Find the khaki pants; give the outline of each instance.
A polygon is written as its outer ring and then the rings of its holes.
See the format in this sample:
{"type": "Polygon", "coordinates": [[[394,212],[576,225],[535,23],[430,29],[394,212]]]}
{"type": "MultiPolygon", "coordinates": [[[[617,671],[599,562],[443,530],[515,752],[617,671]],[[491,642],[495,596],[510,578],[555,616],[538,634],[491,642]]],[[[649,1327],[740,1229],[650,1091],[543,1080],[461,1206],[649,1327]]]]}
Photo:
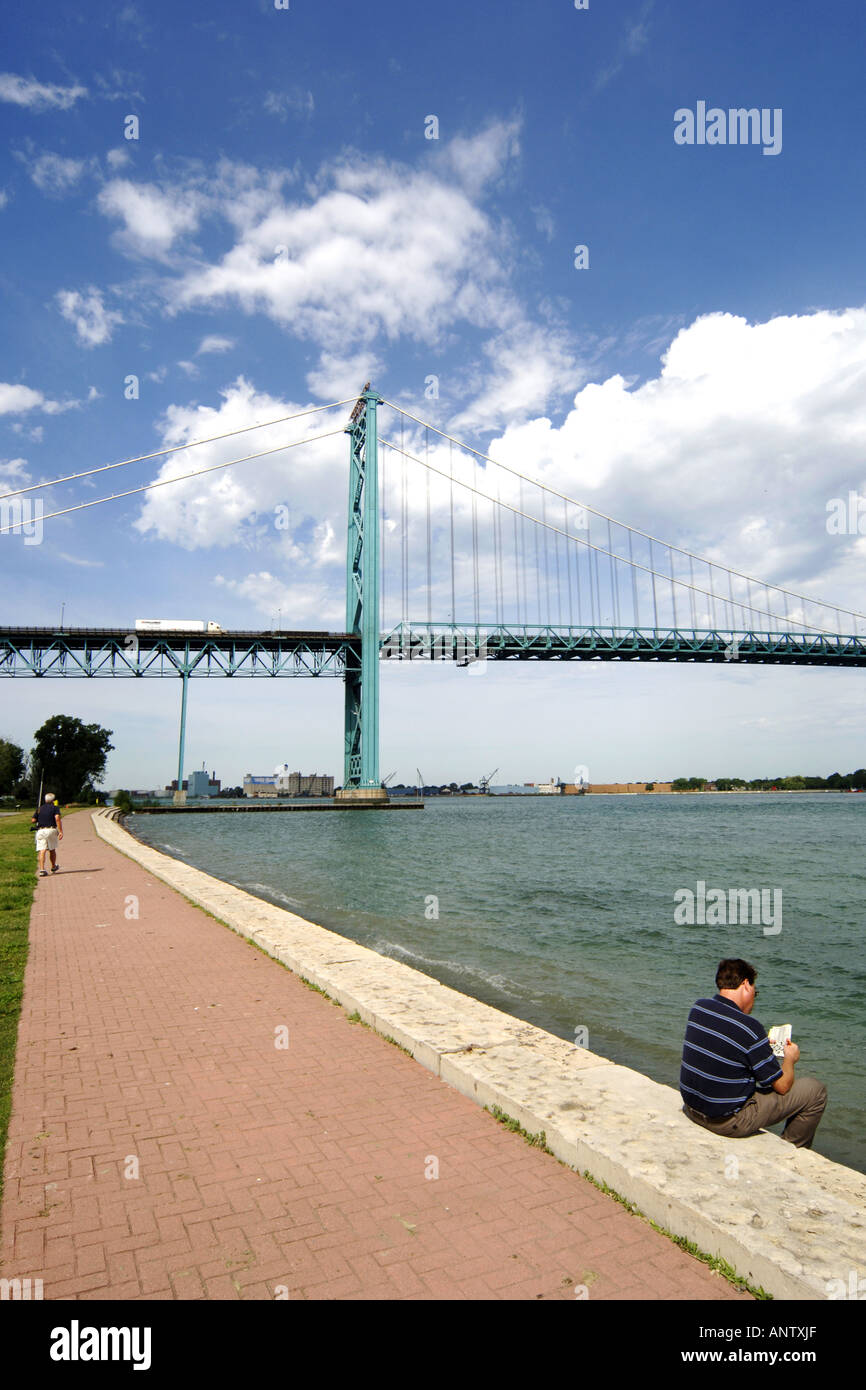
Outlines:
{"type": "Polygon", "coordinates": [[[811,1148],[813,1138],[827,1102],[827,1088],[814,1078],[803,1077],[795,1080],[791,1089],[784,1096],[772,1091],[765,1094],[756,1092],[740,1110],[723,1119],[711,1120],[685,1104],[683,1110],[691,1120],[714,1133],[727,1138],[744,1138],[785,1119],[786,1123],[782,1138],[798,1147],[811,1148]]]}

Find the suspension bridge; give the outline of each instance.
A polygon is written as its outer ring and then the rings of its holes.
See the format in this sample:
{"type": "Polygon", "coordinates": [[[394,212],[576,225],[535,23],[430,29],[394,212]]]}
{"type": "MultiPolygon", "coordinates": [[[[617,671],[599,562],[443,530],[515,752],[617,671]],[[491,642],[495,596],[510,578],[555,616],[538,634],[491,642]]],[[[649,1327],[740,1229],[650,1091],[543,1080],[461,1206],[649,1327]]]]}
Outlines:
{"type": "MultiPolygon", "coordinates": [[[[181,678],[182,688],[177,786],[182,786],[188,682],[196,678],[302,677],[344,680],[344,786],[338,795],[348,804],[373,805],[386,799],[379,773],[379,677],[383,662],[452,661],[463,667],[486,661],[634,661],[861,667],[866,665],[866,616],[742,573],[621,522],[460,441],[382,397],[367,384],[344,425],[52,512],[46,520],[347,433],[349,458],[345,625],[342,632],[301,630],[207,631],[0,627],[0,678],[181,678]],[[387,438],[379,428],[383,410],[391,411],[387,438]]],[[[23,494],[309,417],[353,404],[342,401],[0,495],[0,534],[20,531],[23,494]]]]}

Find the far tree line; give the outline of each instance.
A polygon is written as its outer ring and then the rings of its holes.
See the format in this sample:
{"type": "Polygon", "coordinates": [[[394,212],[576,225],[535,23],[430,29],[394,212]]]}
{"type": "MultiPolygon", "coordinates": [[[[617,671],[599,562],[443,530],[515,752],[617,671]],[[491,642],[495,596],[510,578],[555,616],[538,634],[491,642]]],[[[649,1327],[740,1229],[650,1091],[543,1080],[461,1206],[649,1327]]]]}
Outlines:
{"type": "Polygon", "coordinates": [[[745,790],[866,790],[866,768],[844,775],[836,772],[825,778],[814,776],[797,775],[747,780],[740,778],[718,778],[713,781],[701,777],[676,778],[672,784],[672,791],[699,791],[708,789],[720,791],[745,790]]]}
{"type": "Polygon", "coordinates": [[[103,729],[97,724],[85,724],[79,719],[64,715],[56,715],[48,719],[35,733],[33,745],[29,753],[10,740],[0,737],[0,797],[36,803],[40,790],[53,793],[61,804],[73,802],[92,804],[97,800],[99,786],[105,771],[108,753],[115,747],[110,740],[113,731],[103,729]]]}

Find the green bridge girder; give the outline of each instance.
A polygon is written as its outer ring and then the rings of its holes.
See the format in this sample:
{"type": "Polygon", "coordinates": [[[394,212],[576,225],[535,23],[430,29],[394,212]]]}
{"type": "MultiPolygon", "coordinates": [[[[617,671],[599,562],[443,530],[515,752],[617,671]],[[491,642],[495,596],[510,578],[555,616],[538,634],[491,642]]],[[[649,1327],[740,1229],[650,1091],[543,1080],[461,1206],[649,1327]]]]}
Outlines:
{"type": "Polygon", "coordinates": [[[354,635],[311,632],[140,633],[107,629],[0,628],[0,677],[86,678],[233,677],[331,677],[344,679],[347,672],[360,668],[360,642],[354,635]]]}
{"type": "MultiPolygon", "coordinates": [[[[108,629],[57,630],[0,628],[0,677],[84,678],[227,677],[250,678],[298,677],[343,679],[361,676],[361,640],[358,635],[316,632],[184,634],[182,639],[163,634],[137,634],[108,629]]],[[[566,628],[525,625],[475,625],[408,623],[378,637],[381,661],[451,661],[465,667],[479,661],[664,661],[866,667],[866,637],[857,635],[599,628],[566,628]]]]}
{"type": "Polygon", "coordinates": [[[409,622],[399,625],[381,639],[381,655],[384,660],[448,660],[464,666],[480,661],[613,661],[696,662],[853,667],[866,667],[866,635],[760,631],[653,629],[476,624],[433,624],[409,622]]]}

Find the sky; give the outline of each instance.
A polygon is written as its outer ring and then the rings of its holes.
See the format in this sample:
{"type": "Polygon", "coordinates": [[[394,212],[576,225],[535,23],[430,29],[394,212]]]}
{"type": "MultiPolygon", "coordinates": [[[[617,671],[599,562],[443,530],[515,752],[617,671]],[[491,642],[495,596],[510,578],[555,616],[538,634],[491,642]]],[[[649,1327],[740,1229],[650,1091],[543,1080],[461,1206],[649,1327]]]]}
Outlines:
{"type": "MultiPolygon", "coordinates": [[[[52,482],[0,503],[12,531],[0,536],[0,625],[119,626],[147,617],[209,618],[228,628],[344,627],[348,410],[367,379],[392,403],[563,494],[714,562],[863,614],[866,533],[866,348],[863,7],[851,0],[757,8],[744,0],[698,7],[683,0],[496,0],[416,6],[310,1],[36,7],[7,0],[0,23],[0,288],[0,492],[52,482]],[[327,439],[51,519],[49,513],[318,434],[327,439]],[[55,479],[310,410],[318,414],[65,483],[55,479]],[[729,113],[742,107],[762,114],[750,140],[729,113]],[[46,518],[26,533],[23,498],[46,518]]],[[[570,780],[578,767],[596,781],[844,772],[865,764],[863,672],[738,666],[595,664],[381,669],[381,772],[397,781],[472,781],[498,767],[497,781],[570,780]]],[[[202,681],[191,684],[185,773],[204,764],[229,786],[281,763],[342,778],[343,692],[340,681],[202,681]]],[[[0,734],[27,747],[44,718],[63,712],[114,730],[106,786],[160,787],[176,775],[180,682],[17,680],[0,683],[0,734]]],[[[386,455],[382,529],[391,565],[400,562],[400,474],[386,455]]],[[[409,466],[407,516],[416,533],[424,518],[426,479],[409,466]]],[[[456,518],[460,564],[466,567],[471,516],[465,498],[456,518]]],[[[412,572],[409,617],[427,616],[423,576],[412,572]]],[[[447,620],[452,600],[434,575],[433,617],[447,620]]],[[[448,525],[440,489],[433,497],[433,534],[448,525]]],[[[406,446],[419,452],[428,441],[410,426],[406,446]]],[[[383,435],[399,427],[394,411],[382,409],[383,435]]],[[[385,574],[392,608],[401,579],[385,574]]]]}

